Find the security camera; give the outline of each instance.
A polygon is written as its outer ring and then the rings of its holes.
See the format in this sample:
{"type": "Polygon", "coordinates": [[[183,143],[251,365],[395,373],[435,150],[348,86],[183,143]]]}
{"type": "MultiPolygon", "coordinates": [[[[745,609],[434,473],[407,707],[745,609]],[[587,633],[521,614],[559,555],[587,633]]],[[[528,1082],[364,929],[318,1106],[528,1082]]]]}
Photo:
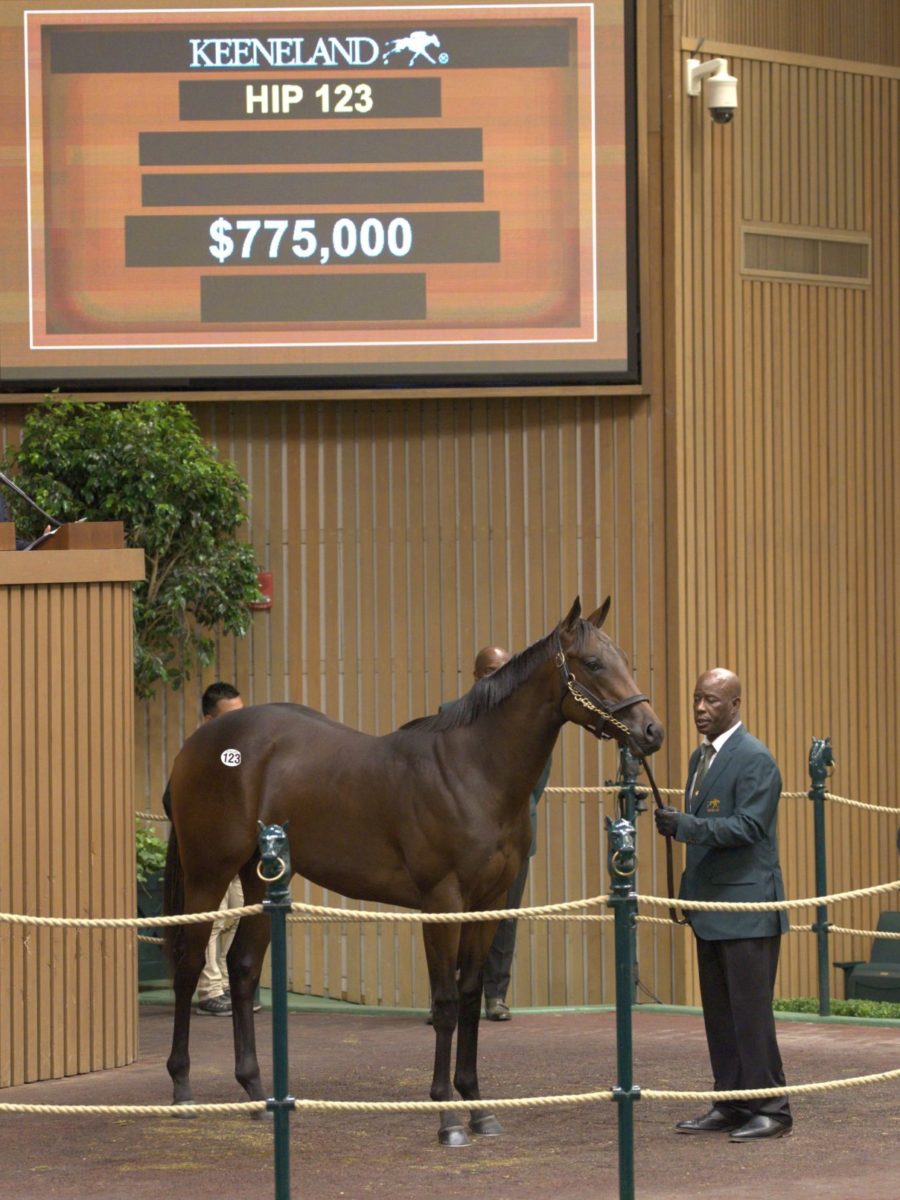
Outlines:
{"type": "Polygon", "coordinates": [[[737,79],[728,72],[727,59],[715,58],[705,62],[694,59],[687,59],[685,66],[685,83],[686,91],[689,96],[700,96],[702,82],[706,79],[706,103],[713,121],[719,124],[726,124],[731,121],[738,106],[737,91],[737,79]]]}

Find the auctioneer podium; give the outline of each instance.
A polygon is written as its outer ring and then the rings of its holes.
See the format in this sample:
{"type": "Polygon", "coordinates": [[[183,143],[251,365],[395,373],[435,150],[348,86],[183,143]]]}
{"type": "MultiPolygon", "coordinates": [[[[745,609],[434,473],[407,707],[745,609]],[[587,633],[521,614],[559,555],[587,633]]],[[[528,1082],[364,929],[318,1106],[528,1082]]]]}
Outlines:
{"type": "MultiPolygon", "coordinates": [[[[124,548],[122,524],[112,523],[66,525],[34,551],[16,553],[11,525],[0,525],[0,913],[76,917],[129,916],[136,913],[134,814],[132,581],[144,577],[144,551],[124,548]]],[[[137,985],[133,930],[29,926],[0,922],[0,1087],[122,1065],[135,1060],[137,1049],[137,985]]]]}

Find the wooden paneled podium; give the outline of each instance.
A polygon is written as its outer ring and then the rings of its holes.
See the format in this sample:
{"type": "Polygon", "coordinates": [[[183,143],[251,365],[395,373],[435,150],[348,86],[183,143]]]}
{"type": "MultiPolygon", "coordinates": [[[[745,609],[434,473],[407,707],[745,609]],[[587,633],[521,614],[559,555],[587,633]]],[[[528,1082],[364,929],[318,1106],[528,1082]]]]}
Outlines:
{"type": "Polygon", "coordinates": [[[55,533],[33,551],[101,549],[108,550],[124,549],[124,526],[122,522],[79,522],[60,525],[55,533]]]}
{"type": "MultiPolygon", "coordinates": [[[[123,523],[119,521],[109,522],[79,522],[62,524],[27,552],[33,553],[46,550],[74,550],[93,549],[116,550],[125,548],[123,523]]],[[[0,551],[14,551],[16,547],[16,534],[15,527],[11,522],[0,523],[0,551]]]]}
{"type": "MultiPolygon", "coordinates": [[[[7,847],[6,866],[0,873],[0,911],[31,916],[100,917],[136,915],[134,796],[134,715],[132,582],[144,577],[144,551],[124,548],[123,525],[111,523],[65,525],[33,551],[16,551],[12,526],[0,525],[0,755],[6,784],[0,788],[0,844],[7,847]]],[[[0,923],[0,1087],[108,1068],[134,1061],[137,1051],[137,975],[134,930],[58,928],[0,923]]]]}

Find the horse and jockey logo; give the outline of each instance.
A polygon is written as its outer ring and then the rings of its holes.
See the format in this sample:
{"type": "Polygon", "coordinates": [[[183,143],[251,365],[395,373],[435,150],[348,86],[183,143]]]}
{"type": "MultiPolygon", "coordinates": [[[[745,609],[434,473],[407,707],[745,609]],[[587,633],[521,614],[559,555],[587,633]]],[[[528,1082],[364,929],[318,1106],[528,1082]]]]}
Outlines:
{"type": "MultiPolygon", "coordinates": [[[[440,41],[437,35],[423,30],[417,30],[404,37],[387,40],[382,58],[383,65],[387,65],[390,57],[407,51],[411,56],[406,66],[412,67],[418,58],[424,58],[433,65],[437,65],[437,61],[429,52],[429,47],[440,48],[440,41]]],[[[444,65],[448,60],[447,53],[441,53],[438,60],[444,65]]]]}

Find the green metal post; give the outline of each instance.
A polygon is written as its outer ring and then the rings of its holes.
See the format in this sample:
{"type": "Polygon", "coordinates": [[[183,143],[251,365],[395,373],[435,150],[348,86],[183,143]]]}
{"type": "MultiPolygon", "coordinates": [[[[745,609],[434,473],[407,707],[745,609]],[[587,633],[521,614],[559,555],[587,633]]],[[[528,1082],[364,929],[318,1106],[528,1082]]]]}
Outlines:
{"type": "Polygon", "coordinates": [[[634,1200],[635,1192],[634,1165],[634,1102],[640,1098],[640,1090],[633,1083],[632,1016],[634,946],[637,902],[633,884],[636,862],[633,824],[623,819],[613,821],[607,818],[606,825],[609,840],[608,867],[611,883],[610,903],[614,910],[615,920],[616,1037],[618,1082],[613,1091],[618,1107],[619,1200],[634,1200]]]}
{"type": "Polygon", "coordinates": [[[274,1152],[275,1200],[290,1200],[290,1168],[289,1115],[295,1106],[294,1098],[288,1094],[287,973],[286,936],[286,916],[291,907],[290,889],[291,869],[287,837],[281,825],[261,827],[259,842],[261,859],[257,869],[260,876],[268,885],[262,908],[269,913],[271,924],[271,978],[273,1058],[273,1097],[267,1101],[267,1108],[274,1113],[274,1152]]]}
{"type": "MultiPolygon", "coordinates": [[[[833,768],[834,762],[830,737],[823,739],[813,739],[809,756],[809,772],[811,784],[808,794],[814,806],[815,874],[816,896],[827,895],[825,820],[824,813],[826,782],[833,768]]],[[[818,964],[819,1014],[825,1016],[830,1014],[829,946],[829,924],[826,905],[819,905],[816,909],[816,920],[812,927],[817,936],[818,964]]]]}
{"type": "MultiPolygon", "coordinates": [[[[619,817],[635,826],[635,840],[636,838],[636,817],[646,810],[646,791],[638,790],[636,783],[637,777],[641,769],[641,759],[634,755],[627,745],[619,744],[619,765],[617,779],[619,789],[617,794],[619,817]]],[[[631,998],[633,1003],[637,1003],[640,980],[635,938],[635,954],[632,970],[631,998]]]]}

